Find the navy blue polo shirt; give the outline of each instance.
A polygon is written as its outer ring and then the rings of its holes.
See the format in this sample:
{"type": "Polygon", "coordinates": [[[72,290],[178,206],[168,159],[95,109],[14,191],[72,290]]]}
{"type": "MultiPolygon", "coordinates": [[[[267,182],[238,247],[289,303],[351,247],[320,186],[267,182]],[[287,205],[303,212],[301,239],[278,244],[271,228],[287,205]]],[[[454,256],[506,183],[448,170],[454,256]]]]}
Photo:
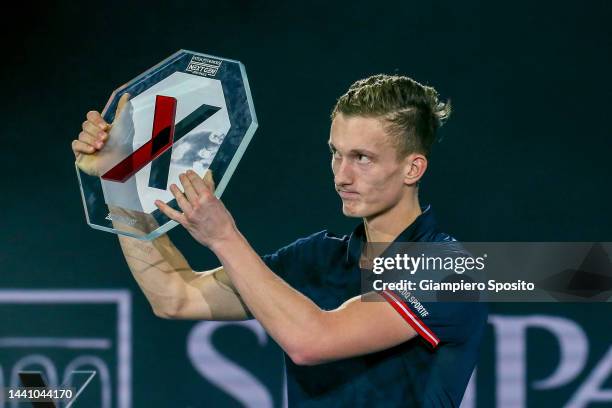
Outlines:
{"type": "MultiPolygon", "coordinates": [[[[408,341],[389,349],[374,353],[313,366],[298,366],[285,356],[289,407],[458,407],[477,360],[486,321],[486,304],[462,302],[451,303],[433,302],[425,304],[428,314],[424,317],[410,305],[400,292],[381,293],[389,303],[419,335],[408,341]]],[[[364,227],[362,222],[350,236],[339,236],[325,230],[300,239],[270,255],[263,256],[264,263],[291,286],[308,297],[324,310],[334,310],[347,300],[361,293],[361,276],[359,261],[363,245],[366,241],[364,227]]],[[[396,242],[430,242],[453,241],[452,237],[438,231],[431,208],[427,207],[418,218],[397,237],[396,242]]]]}

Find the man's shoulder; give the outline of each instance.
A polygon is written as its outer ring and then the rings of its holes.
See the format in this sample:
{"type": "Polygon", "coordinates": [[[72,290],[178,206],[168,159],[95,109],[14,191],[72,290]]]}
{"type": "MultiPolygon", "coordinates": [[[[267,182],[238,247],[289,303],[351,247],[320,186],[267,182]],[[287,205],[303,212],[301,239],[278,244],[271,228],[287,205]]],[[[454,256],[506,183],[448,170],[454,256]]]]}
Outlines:
{"type": "Polygon", "coordinates": [[[264,261],[273,271],[287,279],[291,279],[291,276],[302,276],[305,270],[312,272],[315,270],[317,265],[328,265],[338,260],[346,258],[346,253],[349,237],[345,235],[339,235],[323,230],[301,238],[300,238],[282,247],[275,252],[262,257],[264,261]]]}
{"type": "Polygon", "coordinates": [[[327,230],[321,230],[310,235],[299,238],[289,244],[283,247],[278,251],[286,252],[299,250],[300,251],[311,251],[313,252],[345,248],[349,240],[349,236],[336,234],[327,230]]]}
{"type": "Polygon", "coordinates": [[[432,232],[431,237],[429,240],[431,242],[457,242],[457,239],[447,233],[439,231],[436,231],[432,232]]]}

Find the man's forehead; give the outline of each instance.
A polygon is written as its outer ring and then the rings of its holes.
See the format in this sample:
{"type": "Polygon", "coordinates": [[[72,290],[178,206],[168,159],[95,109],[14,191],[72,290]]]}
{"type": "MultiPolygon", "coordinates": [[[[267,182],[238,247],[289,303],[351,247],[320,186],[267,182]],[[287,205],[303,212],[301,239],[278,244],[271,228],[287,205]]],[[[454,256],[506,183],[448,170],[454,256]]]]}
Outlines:
{"type": "Polygon", "coordinates": [[[380,148],[391,145],[390,137],[384,126],[384,121],[378,118],[359,116],[346,116],[339,113],[334,119],[331,126],[329,142],[339,149],[372,148],[376,147],[380,148]]]}

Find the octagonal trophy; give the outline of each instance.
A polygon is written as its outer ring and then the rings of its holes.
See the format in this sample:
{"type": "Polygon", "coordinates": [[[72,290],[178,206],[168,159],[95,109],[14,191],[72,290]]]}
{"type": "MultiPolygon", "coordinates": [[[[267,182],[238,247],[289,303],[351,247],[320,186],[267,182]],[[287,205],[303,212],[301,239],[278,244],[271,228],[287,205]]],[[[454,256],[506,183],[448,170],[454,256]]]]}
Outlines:
{"type": "Polygon", "coordinates": [[[113,124],[106,144],[95,156],[95,170],[88,169],[87,173],[76,166],[87,223],[93,228],[150,241],[178,224],[166,217],[153,203],[158,199],[165,202],[173,208],[180,209],[168,187],[172,184],[180,185],[178,175],[192,168],[201,178],[210,168],[217,186],[214,195],[221,196],[257,127],[257,121],[244,66],[238,61],[181,50],[114,91],[102,112],[104,119],[113,124]],[[116,120],[114,116],[120,96],[129,93],[129,99],[116,120]]]}

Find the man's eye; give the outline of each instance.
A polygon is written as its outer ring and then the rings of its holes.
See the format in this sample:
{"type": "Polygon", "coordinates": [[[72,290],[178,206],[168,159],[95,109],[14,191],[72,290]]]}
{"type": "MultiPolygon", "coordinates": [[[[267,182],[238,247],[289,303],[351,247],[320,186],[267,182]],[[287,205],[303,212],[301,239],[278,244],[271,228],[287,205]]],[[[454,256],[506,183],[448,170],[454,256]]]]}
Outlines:
{"type": "Polygon", "coordinates": [[[357,157],[359,163],[364,163],[362,164],[369,163],[370,163],[371,160],[370,159],[368,156],[361,154],[360,153],[357,157]]]}
{"type": "Polygon", "coordinates": [[[340,155],[338,151],[336,151],[332,150],[331,153],[334,159],[340,158],[340,155]]]}

